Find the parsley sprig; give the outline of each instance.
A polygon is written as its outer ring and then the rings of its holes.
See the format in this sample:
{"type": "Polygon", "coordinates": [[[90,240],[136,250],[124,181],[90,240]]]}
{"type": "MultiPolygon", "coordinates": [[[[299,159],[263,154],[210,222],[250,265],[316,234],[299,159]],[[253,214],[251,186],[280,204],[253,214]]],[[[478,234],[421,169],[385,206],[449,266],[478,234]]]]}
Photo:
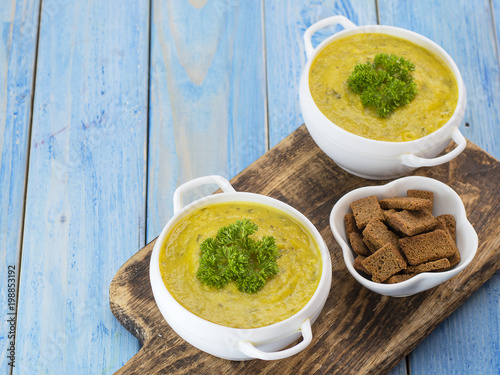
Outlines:
{"type": "Polygon", "coordinates": [[[349,87],[356,93],[360,95],[361,101],[364,106],[375,108],[378,116],[385,118],[398,107],[408,104],[414,97],[417,93],[417,87],[411,74],[415,69],[415,65],[408,60],[395,55],[381,54],[377,54],[372,62],[360,63],[356,65],[353,72],[347,81],[349,87]]]}
{"type": "Polygon", "coordinates": [[[246,218],[219,229],[215,238],[208,238],[200,244],[201,254],[196,275],[199,280],[209,286],[217,288],[222,288],[231,280],[235,281],[237,287],[241,292],[252,293],[259,291],[265,284],[267,280],[279,272],[277,261],[279,251],[275,243],[275,238],[271,236],[264,236],[259,242],[249,237],[258,230],[258,226],[246,218]]]}

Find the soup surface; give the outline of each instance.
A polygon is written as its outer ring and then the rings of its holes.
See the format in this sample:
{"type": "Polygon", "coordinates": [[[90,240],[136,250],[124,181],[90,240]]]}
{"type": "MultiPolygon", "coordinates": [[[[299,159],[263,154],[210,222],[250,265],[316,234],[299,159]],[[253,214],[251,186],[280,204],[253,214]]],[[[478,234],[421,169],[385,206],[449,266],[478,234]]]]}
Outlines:
{"type": "Polygon", "coordinates": [[[311,65],[309,80],[310,91],[317,106],[324,115],[339,127],[357,135],[376,140],[397,142],[414,140],[430,134],[446,123],[451,117],[456,107],[458,96],[457,84],[452,72],[439,58],[429,51],[403,39],[380,33],[360,33],[333,41],[320,52],[311,65]],[[415,70],[412,75],[417,85],[418,93],[410,103],[397,109],[387,118],[378,117],[374,109],[369,107],[364,107],[358,95],[348,88],[347,81],[357,63],[372,62],[377,53],[385,53],[403,57],[415,64],[415,70]]]}
{"type": "Polygon", "coordinates": [[[225,326],[237,328],[256,328],[272,324],[288,318],[305,306],[314,293],[320,280],[322,263],[319,249],[312,235],[300,224],[285,213],[264,205],[243,202],[239,203],[223,203],[206,206],[186,216],[175,226],[167,236],[160,254],[160,271],[165,285],[174,298],[188,310],[206,320],[225,326]],[[278,260],[279,273],[268,281],[262,289],[256,293],[245,293],[238,290],[233,282],[220,289],[208,287],[196,278],[200,255],[200,245],[207,237],[215,237],[218,229],[243,218],[247,218],[257,224],[259,228],[251,237],[257,240],[265,236],[274,236],[280,253],[278,260]]]}

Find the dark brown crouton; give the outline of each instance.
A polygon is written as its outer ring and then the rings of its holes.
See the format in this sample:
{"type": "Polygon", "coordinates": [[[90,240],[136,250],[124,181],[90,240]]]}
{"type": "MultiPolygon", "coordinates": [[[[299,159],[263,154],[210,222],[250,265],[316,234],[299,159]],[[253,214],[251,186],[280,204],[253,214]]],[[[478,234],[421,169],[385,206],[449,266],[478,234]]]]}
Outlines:
{"type": "Polygon", "coordinates": [[[379,248],[374,245],[368,240],[364,237],[363,236],[363,241],[366,246],[371,252],[371,253],[375,253],[379,248]]]}
{"type": "MultiPolygon", "coordinates": [[[[438,224],[437,228],[445,230],[449,235],[453,242],[456,244],[456,222],[454,216],[450,214],[444,214],[435,218],[438,220],[438,224]]],[[[460,263],[461,259],[460,253],[457,246],[456,248],[455,254],[448,258],[450,264],[450,268],[455,266],[460,263]]]]}
{"type": "Polygon", "coordinates": [[[384,210],[383,213],[384,217],[384,221],[387,222],[389,216],[398,211],[394,209],[390,209],[388,210],[384,210]]]}
{"type": "Polygon", "coordinates": [[[362,261],[367,257],[360,255],[358,255],[355,259],[353,266],[356,270],[360,271],[368,275],[370,275],[369,271],[362,265],[362,261]]]}
{"type": "Polygon", "coordinates": [[[455,254],[449,257],[448,258],[448,259],[450,263],[450,267],[449,268],[453,267],[460,263],[461,259],[460,253],[457,247],[456,250],[455,254]]]}
{"type": "Polygon", "coordinates": [[[399,250],[399,237],[393,232],[388,229],[381,221],[377,220],[371,220],[367,225],[363,231],[363,235],[365,239],[375,246],[374,247],[378,250],[386,244],[390,243],[394,245],[399,250]]]}
{"type": "Polygon", "coordinates": [[[389,284],[393,284],[408,280],[409,279],[415,275],[416,274],[405,273],[407,274],[396,274],[388,278],[385,282],[385,283],[389,284]]]}
{"type": "Polygon", "coordinates": [[[453,215],[449,214],[444,214],[436,217],[437,220],[442,222],[441,223],[445,226],[449,233],[452,238],[453,241],[456,242],[456,221],[453,215]]]}
{"type": "Polygon", "coordinates": [[[359,255],[368,256],[372,254],[372,253],[369,249],[364,243],[362,235],[359,233],[354,232],[350,234],[350,240],[351,246],[354,252],[359,255]]]}
{"type": "Polygon", "coordinates": [[[410,237],[403,238],[399,240],[401,248],[407,259],[410,265],[415,265],[452,256],[456,252],[456,247],[447,233],[442,230],[437,230],[430,232],[417,235],[410,237]]]}
{"type": "Polygon", "coordinates": [[[411,189],[407,191],[407,196],[410,197],[427,199],[431,201],[431,209],[430,207],[431,212],[432,212],[434,197],[434,193],[430,191],[411,189]]]}
{"type": "Polygon", "coordinates": [[[396,230],[401,232],[408,236],[411,236],[434,229],[437,225],[437,219],[427,210],[412,211],[404,210],[402,211],[396,212],[388,216],[387,221],[388,225],[396,230]]]}
{"type": "Polygon", "coordinates": [[[383,214],[379,204],[378,199],[375,195],[373,195],[358,200],[351,203],[350,206],[354,215],[357,226],[359,229],[363,229],[367,225],[370,220],[374,219],[383,220],[383,214]]]}
{"type": "Polygon", "coordinates": [[[409,273],[418,274],[418,273],[434,271],[440,271],[448,269],[450,267],[450,263],[448,259],[447,258],[444,258],[433,261],[424,263],[414,266],[411,265],[407,267],[408,268],[402,272],[409,273]]]}
{"type": "Polygon", "coordinates": [[[412,211],[416,210],[420,210],[425,208],[428,209],[432,207],[432,202],[427,199],[411,197],[393,197],[389,198],[386,198],[379,201],[380,207],[384,209],[401,209],[412,210],[412,211]]]}
{"type": "Polygon", "coordinates": [[[353,214],[351,213],[347,213],[344,217],[344,221],[346,232],[346,237],[349,238],[350,234],[355,232],[357,233],[361,233],[361,232],[357,227],[355,219],[353,214]]]}
{"type": "Polygon", "coordinates": [[[382,282],[391,276],[404,269],[407,267],[407,263],[396,248],[392,244],[388,243],[373,254],[362,261],[362,265],[371,273],[373,282],[382,282]]]}

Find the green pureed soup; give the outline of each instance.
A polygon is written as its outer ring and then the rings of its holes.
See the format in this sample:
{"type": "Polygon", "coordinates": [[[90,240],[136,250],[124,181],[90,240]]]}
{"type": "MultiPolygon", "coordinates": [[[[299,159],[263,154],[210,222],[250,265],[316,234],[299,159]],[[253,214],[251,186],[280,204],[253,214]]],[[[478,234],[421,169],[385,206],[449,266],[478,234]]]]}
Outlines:
{"type": "Polygon", "coordinates": [[[449,121],[456,107],[458,98],[457,83],[452,72],[442,60],[426,49],[403,39],[382,33],[359,33],[335,40],[328,45],[320,52],[312,63],[309,75],[309,85],[312,96],[320,111],[336,125],[354,134],[375,140],[396,142],[409,141],[423,137],[435,131],[449,121]],[[418,91],[413,100],[408,104],[398,108],[386,118],[379,117],[372,107],[364,107],[359,96],[348,87],[347,81],[357,63],[373,62],[375,55],[380,53],[393,54],[411,61],[415,66],[415,70],[412,74],[418,91]]]}
{"type": "Polygon", "coordinates": [[[281,211],[265,205],[243,202],[231,202],[208,205],[191,213],[173,227],[162,245],[160,256],[160,272],[165,285],[173,297],[185,308],[199,317],[220,325],[237,328],[256,328],[279,322],[295,314],[306,305],[316,291],[322,272],[322,262],[318,245],[309,231],[293,218],[281,211]],[[221,289],[207,286],[196,277],[200,255],[200,244],[209,237],[214,237],[219,229],[244,218],[248,219],[257,224],[259,228],[251,237],[257,240],[265,236],[274,236],[279,252],[277,261],[279,270],[278,274],[269,279],[261,290],[255,293],[246,293],[239,291],[233,281],[221,289]]]}

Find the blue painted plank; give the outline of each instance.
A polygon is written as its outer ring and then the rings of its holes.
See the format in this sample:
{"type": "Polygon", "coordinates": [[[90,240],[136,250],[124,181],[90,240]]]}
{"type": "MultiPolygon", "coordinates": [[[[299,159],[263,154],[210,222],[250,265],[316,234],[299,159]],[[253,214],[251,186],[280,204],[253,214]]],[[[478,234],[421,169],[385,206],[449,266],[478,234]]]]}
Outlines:
{"type": "MultiPolygon", "coordinates": [[[[443,47],[456,62],[464,79],[468,94],[468,100],[465,121],[469,126],[461,126],[464,135],[497,158],[500,158],[500,132],[498,128],[500,103],[498,49],[489,1],[485,0],[481,2],[458,1],[453,3],[428,1],[412,2],[387,1],[379,2],[380,16],[381,23],[407,28],[427,36],[443,47]]],[[[411,374],[500,374],[500,308],[500,278],[498,273],[429,335],[410,355],[411,374]]]]}
{"type": "Polygon", "coordinates": [[[121,265],[145,244],[145,209],[148,68],[149,2],[135,0],[43,2],[38,54],[23,245],[18,316],[17,354],[18,362],[13,374],[74,374],[113,373],[138,351],[138,341],[119,324],[109,309],[108,286],[121,265]]]}
{"type": "Polygon", "coordinates": [[[0,309],[0,374],[10,374],[12,364],[17,366],[14,341],[16,304],[15,299],[21,242],[22,221],[23,217],[26,170],[31,109],[31,100],[37,39],[39,4],[38,0],[6,0],[0,7],[0,178],[0,309]]]}
{"type": "Polygon", "coordinates": [[[496,375],[500,374],[500,321],[499,317],[500,295],[500,273],[497,273],[489,280],[449,317],[441,324],[410,354],[411,375],[439,374],[496,375]]]}
{"type": "MultiPolygon", "coordinates": [[[[265,4],[266,54],[268,93],[268,110],[270,147],[274,146],[303,123],[299,102],[299,81],[302,70],[307,60],[303,40],[303,35],[306,29],[316,22],[324,18],[335,15],[344,15],[356,24],[377,24],[376,3],[372,0],[354,1],[338,1],[334,0],[314,1],[277,1],[267,0],[265,4]]],[[[313,37],[313,45],[316,45],[335,32],[341,30],[341,26],[336,28],[328,28],[317,32],[313,37]]]]}
{"type": "MultiPolygon", "coordinates": [[[[147,240],[151,240],[157,236],[172,214],[172,198],[175,188],[181,183],[202,175],[219,174],[231,179],[266,151],[265,75],[263,45],[262,10],[260,1],[192,1],[187,2],[154,0],[152,6],[150,124],[149,151],[147,240]]],[[[187,201],[201,195],[213,192],[214,187],[207,187],[188,197],[187,201]]]]}

